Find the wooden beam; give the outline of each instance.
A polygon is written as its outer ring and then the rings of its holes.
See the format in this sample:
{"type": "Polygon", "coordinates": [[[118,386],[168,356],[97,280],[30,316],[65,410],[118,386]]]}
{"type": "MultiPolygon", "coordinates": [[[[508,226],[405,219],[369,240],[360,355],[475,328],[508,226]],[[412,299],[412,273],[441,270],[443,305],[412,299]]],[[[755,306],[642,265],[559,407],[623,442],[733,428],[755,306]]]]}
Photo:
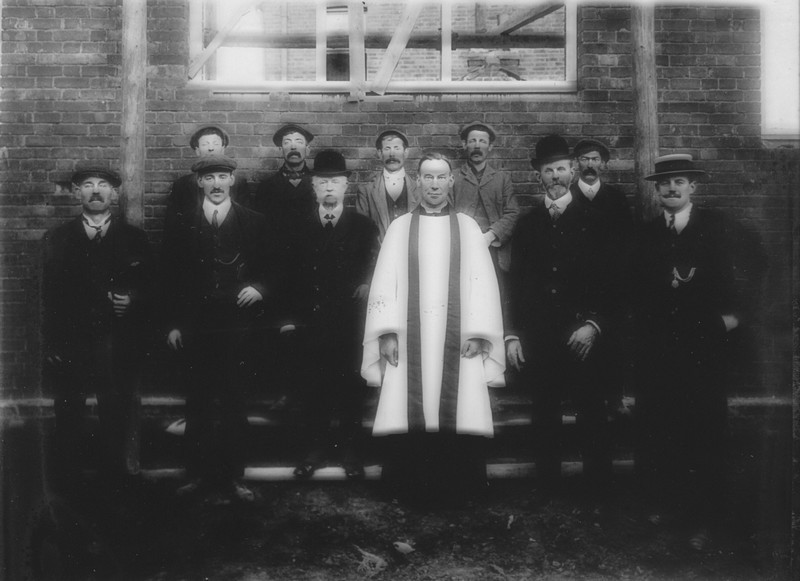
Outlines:
{"type": "Polygon", "coordinates": [[[500,25],[488,31],[487,35],[508,35],[538,19],[542,18],[556,11],[564,6],[564,2],[556,3],[544,3],[513,16],[500,25]]]}
{"type": "Polygon", "coordinates": [[[448,82],[452,80],[452,54],[453,50],[452,41],[452,6],[450,1],[446,0],[442,3],[441,10],[441,35],[440,78],[441,81],[448,82]]]}
{"type": "Polygon", "coordinates": [[[352,86],[349,97],[351,101],[363,100],[365,95],[366,75],[366,62],[364,38],[364,20],[363,5],[361,0],[350,0],[348,4],[349,38],[349,54],[350,60],[349,65],[350,79],[352,86]]]}
{"type": "Polygon", "coordinates": [[[379,95],[383,95],[398,63],[406,47],[418,17],[424,7],[422,2],[411,2],[406,4],[403,14],[387,48],[380,67],[372,84],[371,90],[379,95]]]}
{"type": "Polygon", "coordinates": [[[146,3],[139,0],[123,0],[122,11],[122,82],[121,151],[120,158],[121,162],[122,194],[120,201],[123,216],[128,223],[141,227],[144,221],[145,163],[145,139],[146,81],[147,44],[146,33],[146,3]]]}
{"type": "Polygon", "coordinates": [[[187,73],[189,79],[193,79],[202,68],[205,63],[216,51],[219,47],[223,45],[225,40],[243,17],[263,2],[263,0],[251,0],[250,2],[242,6],[239,11],[235,12],[225,26],[217,34],[201,53],[190,62],[187,73]]]}
{"type": "Polygon", "coordinates": [[[646,219],[656,216],[659,210],[653,192],[652,183],[642,179],[654,168],[654,160],[658,156],[659,144],[657,106],[657,83],[655,53],[654,14],[654,6],[645,2],[631,6],[631,36],[633,59],[633,81],[635,116],[634,133],[635,171],[637,175],[639,194],[637,206],[642,218],[646,219]]]}

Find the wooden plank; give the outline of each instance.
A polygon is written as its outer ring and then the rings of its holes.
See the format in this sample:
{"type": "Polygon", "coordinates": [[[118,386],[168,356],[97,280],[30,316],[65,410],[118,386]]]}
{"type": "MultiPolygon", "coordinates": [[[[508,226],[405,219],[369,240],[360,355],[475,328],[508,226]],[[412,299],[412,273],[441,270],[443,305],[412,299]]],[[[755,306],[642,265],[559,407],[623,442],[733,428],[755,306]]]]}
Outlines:
{"type": "Polygon", "coordinates": [[[371,86],[371,90],[379,95],[383,95],[398,63],[405,49],[419,15],[424,7],[424,3],[418,2],[406,3],[404,12],[387,48],[380,67],[371,86]]]}
{"type": "Polygon", "coordinates": [[[146,81],[147,44],[146,33],[146,3],[136,0],[124,0],[122,8],[122,84],[121,151],[121,173],[122,183],[120,203],[122,210],[122,214],[128,223],[142,228],[144,221],[145,162],[145,139],[146,81]]]}
{"type": "Polygon", "coordinates": [[[487,35],[508,35],[538,19],[542,18],[558,10],[564,6],[564,2],[556,3],[544,3],[527,10],[519,13],[510,18],[500,25],[488,31],[487,35]]]}
{"type": "Polygon", "coordinates": [[[350,101],[362,101],[365,95],[366,75],[366,62],[364,38],[364,19],[363,6],[361,0],[350,0],[348,4],[349,39],[349,63],[350,81],[352,85],[350,93],[350,101]]]}
{"type": "Polygon", "coordinates": [[[242,18],[260,4],[264,0],[252,0],[241,7],[239,11],[235,12],[231,18],[206,47],[203,51],[192,60],[189,65],[187,74],[189,79],[193,79],[199,72],[208,59],[214,54],[219,47],[223,45],[226,39],[242,18]]]}
{"type": "Polygon", "coordinates": [[[658,156],[659,144],[657,109],[657,84],[655,54],[654,15],[654,5],[642,3],[631,6],[631,36],[633,59],[633,82],[635,117],[634,126],[634,142],[635,170],[637,175],[639,196],[637,203],[639,214],[645,220],[657,215],[659,211],[654,195],[652,183],[643,179],[654,168],[654,160],[658,156]]]}

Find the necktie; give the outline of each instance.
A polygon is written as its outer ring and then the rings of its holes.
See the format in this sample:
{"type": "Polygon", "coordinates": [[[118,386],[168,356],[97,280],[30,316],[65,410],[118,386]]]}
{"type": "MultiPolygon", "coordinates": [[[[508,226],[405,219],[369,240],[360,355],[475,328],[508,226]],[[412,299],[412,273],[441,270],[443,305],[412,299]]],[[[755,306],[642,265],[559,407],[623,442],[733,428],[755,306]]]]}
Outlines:
{"type": "Polygon", "coordinates": [[[327,230],[332,230],[333,228],[333,220],[335,216],[332,214],[326,214],[325,213],[324,218],[326,221],[324,228],[327,230]]]}
{"type": "Polygon", "coordinates": [[[98,244],[101,242],[102,236],[102,228],[108,220],[105,220],[101,225],[96,225],[90,222],[84,217],[84,223],[91,228],[95,230],[95,234],[93,238],[91,238],[91,242],[98,244]]]}
{"type": "Polygon", "coordinates": [[[550,208],[550,212],[551,218],[553,222],[557,221],[561,214],[560,210],[556,204],[551,204],[550,208]]]}
{"type": "Polygon", "coordinates": [[[211,224],[214,230],[217,230],[219,228],[218,217],[218,210],[214,210],[212,217],[212,219],[211,224]]]}
{"type": "Polygon", "coordinates": [[[669,219],[669,223],[668,228],[671,234],[673,235],[677,235],[677,230],[675,224],[675,216],[674,214],[670,214],[669,219]]]}

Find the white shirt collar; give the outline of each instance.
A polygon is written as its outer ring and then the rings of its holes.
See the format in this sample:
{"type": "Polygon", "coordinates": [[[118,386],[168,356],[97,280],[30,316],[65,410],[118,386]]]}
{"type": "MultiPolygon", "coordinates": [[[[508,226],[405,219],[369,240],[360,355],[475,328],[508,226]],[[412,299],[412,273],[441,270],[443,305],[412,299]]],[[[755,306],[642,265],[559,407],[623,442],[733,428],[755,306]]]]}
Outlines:
{"type": "Polygon", "coordinates": [[[559,213],[563,213],[572,200],[572,193],[568,191],[565,195],[561,197],[556,200],[553,200],[546,195],[544,199],[545,201],[545,207],[549,210],[552,205],[555,205],[559,212],[559,213]]]}
{"type": "MultiPolygon", "coordinates": [[[[685,227],[689,220],[693,204],[690,202],[678,212],[674,214],[675,218],[675,229],[679,234],[685,227]]],[[[666,211],[664,211],[664,218],[667,226],[669,226],[670,220],[670,214],[666,211]]]]}
{"type": "Polygon", "coordinates": [[[232,206],[231,199],[229,198],[219,204],[214,204],[205,198],[202,206],[204,215],[208,223],[212,224],[213,214],[216,209],[217,213],[217,220],[218,226],[222,224],[229,212],[232,206]]]}
{"type": "Polygon", "coordinates": [[[343,204],[338,204],[334,209],[326,209],[322,204],[318,204],[318,209],[320,220],[323,226],[325,226],[329,220],[324,216],[328,215],[332,215],[335,217],[331,221],[335,228],[343,212],[343,204]]]}
{"type": "Polygon", "coordinates": [[[598,178],[594,185],[590,185],[585,182],[581,179],[579,179],[578,184],[579,187],[583,193],[588,199],[592,200],[601,187],[601,183],[598,178]]]}
{"type": "Polygon", "coordinates": [[[390,172],[384,168],[383,173],[384,180],[387,182],[392,182],[396,183],[405,179],[406,175],[405,169],[403,168],[395,172],[390,172]]]}
{"type": "Polygon", "coordinates": [[[111,220],[111,214],[106,216],[99,225],[101,229],[98,231],[95,223],[87,214],[83,213],[82,216],[82,225],[87,236],[91,241],[96,237],[99,231],[101,238],[106,236],[111,220]]]}

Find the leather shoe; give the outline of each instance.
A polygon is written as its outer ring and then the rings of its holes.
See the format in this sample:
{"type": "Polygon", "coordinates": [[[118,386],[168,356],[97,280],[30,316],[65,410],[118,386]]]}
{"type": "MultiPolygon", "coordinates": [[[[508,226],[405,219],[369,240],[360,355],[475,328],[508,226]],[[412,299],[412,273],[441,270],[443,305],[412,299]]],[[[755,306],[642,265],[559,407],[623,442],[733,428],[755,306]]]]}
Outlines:
{"type": "Polygon", "coordinates": [[[303,479],[307,479],[311,478],[316,470],[316,465],[308,462],[303,462],[296,467],[293,472],[294,478],[303,479]]]}

